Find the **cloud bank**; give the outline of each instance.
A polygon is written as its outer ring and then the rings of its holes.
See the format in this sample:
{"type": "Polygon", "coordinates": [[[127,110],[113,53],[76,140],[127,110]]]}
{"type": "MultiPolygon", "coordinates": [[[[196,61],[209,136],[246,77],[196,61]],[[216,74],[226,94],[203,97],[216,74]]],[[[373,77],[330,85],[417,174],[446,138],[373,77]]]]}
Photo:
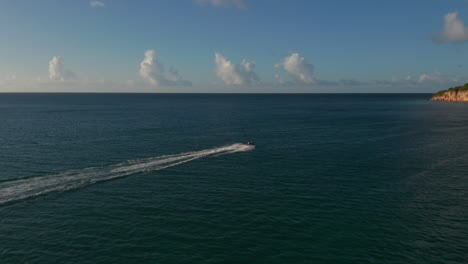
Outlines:
{"type": "Polygon", "coordinates": [[[259,80],[258,75],[254,72],[255,62],[246,60],[245,59],[239,64],[235,64],[228,60],[220,53],[215,53],[215,59],[216,69],[215,69],[217,77],[221,79],[226,85],[239,85],[250,84],[259,80]]]}
{"type": "Polygon", "coordinates": [[[99,1],[90,1],[90,6],[94,8],[103,7],[105,7],[105,4],[103,2],[99,1]]]}
{"type": "MultiPolygon", "coordinates": [[[[449,84],[456,84],[464,81],[463,78],[455,76],[447,75],[441,72],[437,71],[435,71],[435,72],[427,74],[422,74],[417,78],[417,82],[423,84],[442,84],[440,85],[449,84]]],[[[413,81],[413,80],[410,75],[404,80],[409,81],[413,81]]]]}
{"type": "Polygon", "coordinates": [[[194,2],[200,5],[210,5],[214,7],[223,8],[228,8],[233,7],[231,8],[245,9],[247,8],[247,4],[242,0],[194,0],[194,2]]]}
{"type": "Polygon", "coordinates": [[[387,81],[374,81],[374,84],[379,85],[395,87],[436,87],[439,89],[450,86],[459,85],[468,82],[468,76],[459,76],[443,73],[439,71],[435,71],[431,73],[425,73],[418,75],[414,77],[410,75],[402,78],[398,78],[394,77],[387,81]]]}
{"type": "Polygon", "coordinates": [[[139,72],[140,76],[146,80],[152,85],[156,87],[167,86],[192,86],[191,82],[183,79],[179,74],[177,70],[173,68],[169,68],[169,73],[170,74],[166,75],[164,65],[159,62],[155,59],[155,50],[147,50],[143,60],[140,64],[140,68],[139,72]]]}
{"type": "Polygon", "coordinates": [[[434,41],[441,43],[451,42],[454,43],[462,43],[468,41],[468,29],[465,25],[462,20],[458,18],[458,12],[453,12],[451,13],[447,13],[444,17],[444,29],[440,32],[434,37],[434,41]]]}
{"type": "MultiPolygon", "coordinates": [[[[301,57],[299,53],[294,53],[289,56],[285,57],[282,62],[275,65],[275,67],[282,67],[285,71],[289,73],[293,79],[297,82],[305,84],[314,84],[315,82],[313,72],[314,67],[306,61],[304,57],[301,57]]],[[[280,77],[276,77],[276,79],[281,79],[280,77]]]]}
{"type": "Polygon", "coordinates": [[[58,56],[53,56],[51,60],[49,62],[49,79],[53,81],[65,81],[74,80],[76,79],[76,75],[71,71],[65,68],[62,57],[58,56]]]}

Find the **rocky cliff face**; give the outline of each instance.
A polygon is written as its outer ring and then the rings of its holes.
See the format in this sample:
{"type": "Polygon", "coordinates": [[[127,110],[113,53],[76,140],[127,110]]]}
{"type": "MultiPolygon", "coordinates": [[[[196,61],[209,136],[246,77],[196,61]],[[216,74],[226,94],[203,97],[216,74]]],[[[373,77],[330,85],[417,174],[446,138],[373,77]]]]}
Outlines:
{"type": "Polygon", "coordinates": [[[433,101],[440,101],[459,102],[468,102],[468,90],[463,90],[461,91],[446,91],[442,93],[438,93],[433,96],[430,100],[433,101]]]}

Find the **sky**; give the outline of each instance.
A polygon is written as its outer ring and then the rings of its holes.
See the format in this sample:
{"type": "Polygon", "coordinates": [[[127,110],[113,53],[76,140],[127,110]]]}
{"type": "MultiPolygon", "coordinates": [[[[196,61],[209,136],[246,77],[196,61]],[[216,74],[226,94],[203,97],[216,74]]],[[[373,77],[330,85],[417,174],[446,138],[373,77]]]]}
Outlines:
{"type": "Polygon", "coordinates": [[[135,92],[216,93],[405,93],[433,92],[468,82],[468,0],[287,0],[93,0],[41,0],[0,0],[0,92],[135,92]]]}

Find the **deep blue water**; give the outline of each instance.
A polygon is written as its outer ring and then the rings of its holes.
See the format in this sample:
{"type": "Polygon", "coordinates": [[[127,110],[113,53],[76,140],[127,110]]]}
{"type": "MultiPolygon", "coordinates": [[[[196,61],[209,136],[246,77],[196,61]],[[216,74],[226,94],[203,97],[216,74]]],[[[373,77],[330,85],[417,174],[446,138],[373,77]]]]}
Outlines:
{"type": "Polygon", "coordinates": [[[324,94],[302,95],[168,94],[0,94],[0,263],[466,263],[468,245],[468,104],[430,102],[428,94],[324,94]],[[256,143],[255,149],[239,144],[249,140],[256,143]]]}

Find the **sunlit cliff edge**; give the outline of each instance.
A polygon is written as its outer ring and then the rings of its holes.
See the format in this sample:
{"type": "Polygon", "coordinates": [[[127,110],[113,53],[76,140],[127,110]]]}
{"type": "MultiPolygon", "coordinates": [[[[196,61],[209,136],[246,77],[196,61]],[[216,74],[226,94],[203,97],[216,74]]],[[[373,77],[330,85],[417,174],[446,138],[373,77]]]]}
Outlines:
{"type": "Polygon", "coordinates": [[[454,87],[447,90],[443,90],[438,92],[434,94],[430,100],[433,101],[438,101],[459,102],[468,102],[468,83],[464,84],[466,85],[454,87]]]}

